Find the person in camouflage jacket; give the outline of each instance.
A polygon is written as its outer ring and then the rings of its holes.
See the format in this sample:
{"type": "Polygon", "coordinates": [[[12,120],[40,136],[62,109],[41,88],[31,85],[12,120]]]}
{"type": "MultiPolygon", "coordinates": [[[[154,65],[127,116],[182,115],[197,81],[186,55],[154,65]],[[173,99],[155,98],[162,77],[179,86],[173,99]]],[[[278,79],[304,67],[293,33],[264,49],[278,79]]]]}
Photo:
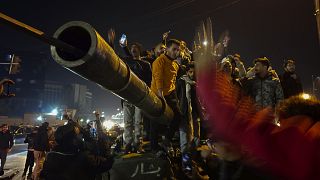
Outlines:
{"type": "Polygon", "coordinates": [[[264,57],[265,58],[258,58],[254,60],[256,76],[247,79],[243,84],[244,92],[254,100],[258,109],[262,109],[267,107],[271,107],[274,108],[280,101],[284,99],[283,91],[281,85],[280,80],[274,76],[272,74],[268,69],[270,65],[270,63],[268,59],[264,57]]]}

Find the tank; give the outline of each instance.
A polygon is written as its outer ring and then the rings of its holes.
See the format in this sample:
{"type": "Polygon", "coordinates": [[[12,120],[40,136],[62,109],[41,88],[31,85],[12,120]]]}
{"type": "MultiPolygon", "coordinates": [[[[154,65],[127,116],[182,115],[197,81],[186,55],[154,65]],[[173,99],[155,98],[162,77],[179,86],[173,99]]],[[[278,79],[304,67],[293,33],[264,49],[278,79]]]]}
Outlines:
{"type": "Polygon", "coordinates": [[[156,121],[161,124],[169,124],[173,117],[173,112],[163,99],[159,98],[155,93],[151,91],[149,87],[133,73],[127,65],[126,65],[109,45],[90,24],[79,21],[72,21],[63,25],[54,33],[53,38],[68,44],[83,52],[84,53],[68,53],[71,51],[64,51],[63,49],[56,46],[51,46],[51,53],[54,60],[60,65],[83,78],[93,82],[123,99],[131,103],[142,110],[152,121],[156,121]]]}

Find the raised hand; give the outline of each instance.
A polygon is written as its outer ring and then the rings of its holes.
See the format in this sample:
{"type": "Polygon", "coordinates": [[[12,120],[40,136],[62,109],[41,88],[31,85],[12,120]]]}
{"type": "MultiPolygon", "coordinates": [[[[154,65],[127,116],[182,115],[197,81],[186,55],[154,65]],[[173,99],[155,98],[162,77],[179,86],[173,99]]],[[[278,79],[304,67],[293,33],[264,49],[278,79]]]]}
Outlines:
{"type": "Polygon", "coordinates": [[[114,44],[115,38],[115,30],[112,28],[108,30],[108,41],[111,46],[115,45],[114,44]]]}
{"type": "Polygon", "coordinates": [[[169,32],[165,32],[162,37],[163,37],[163,40],[166,40],[168,38],[169,34],[171,31],[167,31],[169,32]]]}

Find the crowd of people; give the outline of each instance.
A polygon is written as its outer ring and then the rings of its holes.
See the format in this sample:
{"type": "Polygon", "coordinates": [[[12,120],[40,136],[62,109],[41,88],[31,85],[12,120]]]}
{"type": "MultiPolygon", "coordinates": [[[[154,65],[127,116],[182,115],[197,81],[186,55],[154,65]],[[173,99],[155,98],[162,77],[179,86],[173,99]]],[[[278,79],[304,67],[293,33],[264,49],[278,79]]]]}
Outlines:
{"type": "MultiPolygon", "coordinates": [[[[65,120],[68,120],[68,123],[55,129],[49,126],[49,123],[45,122],[40,126],[33,127],[31,133],[26,136],[24,143],[28,143],[25,165],[22,176],[24,178],[36,180],[43,179],[53,180],[60,179],[94,179],[103,173],[107,172],[112,166],[113,162],[113,158],[109,157],[109,154],[104,153],[109,147],[101,145],[108,142],[105,138],[102,143],[97,136],[91,131],[92,127],[89,125],[85,128],[81,127],[78,123],[70,119],[68,115],[64,115],[65,120]]],[[[8,129],[7,123],[0,126],[0,151],[1,167],[0,176],[4,175],[4,167],[7,155],[11,150],[14,144],[13,136],[8,129]]]]}
{"type": "MultiPolygon", "coordinates": [[[[291,58],[285,59],[283,66],[284,73],[280,75],[272,68],[270,60],[266,57],[258,57],[254,59],[251,67],[246,68],[240,54],[228,54],[228,49],[230,38],[227,33],[214,48],[211,55],[214,59],[214,63],[208,64],[216,69],[214,73],[204,75],[197,61],[203,45],[195,45],[193,51],[189,50],[185,40],[168,39],[169,32],[163,34],[162,41],[149,51],[144,51],[142,45],[136,42],[128,44],[127,39],[122,39],[119,43],[124,52],[125,56],[121,58],[128,66],[159,98],[163,99],[172,110],[174,115],[172,121],[167,125],[161,124],[145,115],[143,111],[128,101],[122,100],[122,104],[124,115],[123,154],[137,153],[142,154],[149,150],[158,157],[167,156],[171,157],[175,155],[174,139],[178,138],[178,148],[181,153],[180,160],[181,169],[186,176],[191,178],[195,176],[195,169],[202,164],[207,176],[211,178],[222,179],[242,179],[239,177],[269,178],[274,175],[263,173],[255,166],[246,165],[243,161],[254,162],[257,155],[265,155],[265,151],[249,150],[253,146],[259,148],[250,142],[242,143],[249,148],[248,152],[255,153],[250,160],[244,160],[247,155],[241,147],[242,141],[233,133],[228,131],[228,128],[240,133],[247,132],[246,125],[239,123],[239,128],[232,125],[227,126],[223,119],[231,118],[232,113],[223,114],[231,107],[225,108],[223,102],[233,99],[242,111],[241,103],[245,97],[249,97],[251,104],[244,107],[251,107],[245,111],[248,115],[270,108],[269,115],[280,113],[281,118],[274,118],[269,123],[277,126],[282,125],[281,119],[292,111],[294,115],[304,114],[311,117],[315,121],[319,119],[313,111],[319,110],[319,103],[316,99],[300,98],[303,91],[302,83],[295,70],[295,59],[291,58]],[[201,162],[196,158],[195,154],[202,144],[200,140],[204,140],[209,149],[202,151],[200,156],[201,162]],[[307,109],[294,106],[292,102],[309,108],[309,114],[303,113],[307,109]],[[145,140],[150,141],[150,149],[145,149],[145,140]],[[208,88],[221,89],[221,92],[215,92],[208,88]],[[222,79],[218,74],[223,74],[222,79]],[[221,110],[221,115],[217,116],[221,110]]],[[[92,135],[89,129],[85,130],[69,118],[68,124],[60,127],[53,133],[48,123],[44,123],[27,136],[25,142],[29,144],[24,174],[35,180],[41,179],[93,179],[107,171],[112,167],[113,159],[104,152],[107,146],[99,144],[97,140],[97,135],[92,135]]],[[[12,136],[7,133],[7,125],[1,126],[0,143],[1,171],[2,175],[8,150],[13,146],[12,136]]],[[[115,32],[111,29],[108,33],[108,42],[111,47],[115,47],[115,32]]],[[[271,166],[272,172],[278,173],[278,169],[271,166]]],[[[270,139],[257,138],[255,139],[268,141],[270,139]]],[[[204,175],[196,174],[204,180],[204,175]]],[[[242,116],[241,112],[236,116],[242,116]]],[[[102,134],[97,130],[97,134],[102,134]]]]}
{"type": "MultiPolygon", "coordinates": [[[[163,40],[150,51],[143,51],[140,43],[133,43],[128,47],[127,40],[120,42],[120,46],[124,49],[126,56],[122,58],[124,61],[137,76],[146,83],[157,96],[165,100],[175,114],[172,122],[166,127],[154,121],[148,119],[139,108],[123,100],[124,118],[124,141],[125,153],[137,152],[140,153],[145,151],[142,147],[143,133],[143,129],[149,133],[147,136],[151,143],[151,150],[159,154],[164,150],[167,154],[174,150],[171,143],[175,133],[179,132],[180,142],[180,149],[182,153],[182,166],[187,174],[192,172],[190,156],[190,151],[191,147],[200,147],[200,141],[202,120],[205,116],[202,108],[196,93],[196,88],[197,84],[195,72],[195,60],[194,55],[198,49],[206,45],[195,45],[193,51],[189,50],[186,43],[181,40],[171,39],[167,40],[169,32],[163,34],[163,40]],[[164,133],[164,140],[160,143],[158,142],[160,131],[164,133]],[[142,123],[147,120],[150,123],[142,123]],[[148,125],[143,128],[143,124],[148,125]]],[[[213,49],[214,57],[217,62],[218,70],[228,75],[228,79],[239,88],[243,95],[251,97],[255,102],[255,110],[260,110],[269,107],[275,109],[278,104],[285,99],[301,94],[303,90],[301,81],[295,70],[295,60],[292,58],[285,59],[283,66],[284,72],[281,76],[272,68],[270,60],[266,57],[258,57],[253,60],[252,67],[245,68],[244,62],[241,59],[240,54],[228,54],[228,49],[230,37],[227,33],[213,49]]],[[[113,29],[108,32],[109,43],[114,48],[115,33],[113,29]]]]}

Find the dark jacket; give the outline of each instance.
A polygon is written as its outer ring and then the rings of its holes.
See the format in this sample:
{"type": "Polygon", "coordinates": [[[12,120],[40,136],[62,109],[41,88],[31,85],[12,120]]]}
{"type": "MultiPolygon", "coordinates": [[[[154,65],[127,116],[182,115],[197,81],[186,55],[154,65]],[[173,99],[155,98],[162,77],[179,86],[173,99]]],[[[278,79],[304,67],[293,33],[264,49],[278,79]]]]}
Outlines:
{"type": "Polygon", "coordinates": [[[31,133],[27,135],[24,141],[24,143],[28,143],[28,150],[30,150],[34,149],[34,142],[36,135],[36,133],[31,133]]]}
{"type": "Polygon", "coordinates": [[[11,149],[14,144],[13,139],[13,138],[12,134],[8,131],[6,133],[0,132],[0,149],[11,149]]]}
{"type": "Polygon", "coordinates": [[[47,151],[49,148],[49,144],[48,135],[46,127],[40,127],[38,130],[38,132],[35,137],[34,142],[34,150],[39,151],[47,151]]]}
{"type": "Polygon", "coordinates": [[[48,153],[45,161],[43,167],[43,169],[40,176],[46,180],[94,180],[96,175],[101,173],[106,172],[112,167],[113,161],[112,159],[108,159],[103,157],[90,154],[87,152],[81,152],[74,154],[69,154],[53,151],[48,153]]]}
{"type": "Polygon", "coordinates": [[[279,79],[272,76],[271,72],[267,77],[263,78],[260,78],[256,76],[252,78],[249,78],[245,81],[243,81],[243,88],[244,92],[254,100],[256,104],[258,109],[260,109],[268,107],[272,107],[274,108],[279,101],[283,100],[283,94],[281,85],[279,79]]]}
{"type": "Polygon", "coordinates": [[[151,83],[152,75],[151,70],[151,66],[149,62],[142,60],[135,60],[131,57],[128,57],[123,59],[124,61],[137,76],[142,80],[150,87],[151,83]]]}
{"type": "Polygon", "coordinates": [[[129,49],[128,46],[124,46],[126,47],[122,47],[123,50],[126,56],[127,57],[122,57],[123,60],[138,77],[142,80],[150,87],[151,85],[152,74],[151,71],[151,66],[149,62],[144,60],[134,60],[132,55],[131,54],[129,49]]]}
{"type": "Polygon", "coordinates": [[[291,77],[292,73],[286,72],[280,77],[281,84],[283,89],[284,97],[285,99],[288,98],[292,96],[298,95],[303,92],[302,84],[299,77],[297,75],[297,79],[295,79],[291,77]]]}

